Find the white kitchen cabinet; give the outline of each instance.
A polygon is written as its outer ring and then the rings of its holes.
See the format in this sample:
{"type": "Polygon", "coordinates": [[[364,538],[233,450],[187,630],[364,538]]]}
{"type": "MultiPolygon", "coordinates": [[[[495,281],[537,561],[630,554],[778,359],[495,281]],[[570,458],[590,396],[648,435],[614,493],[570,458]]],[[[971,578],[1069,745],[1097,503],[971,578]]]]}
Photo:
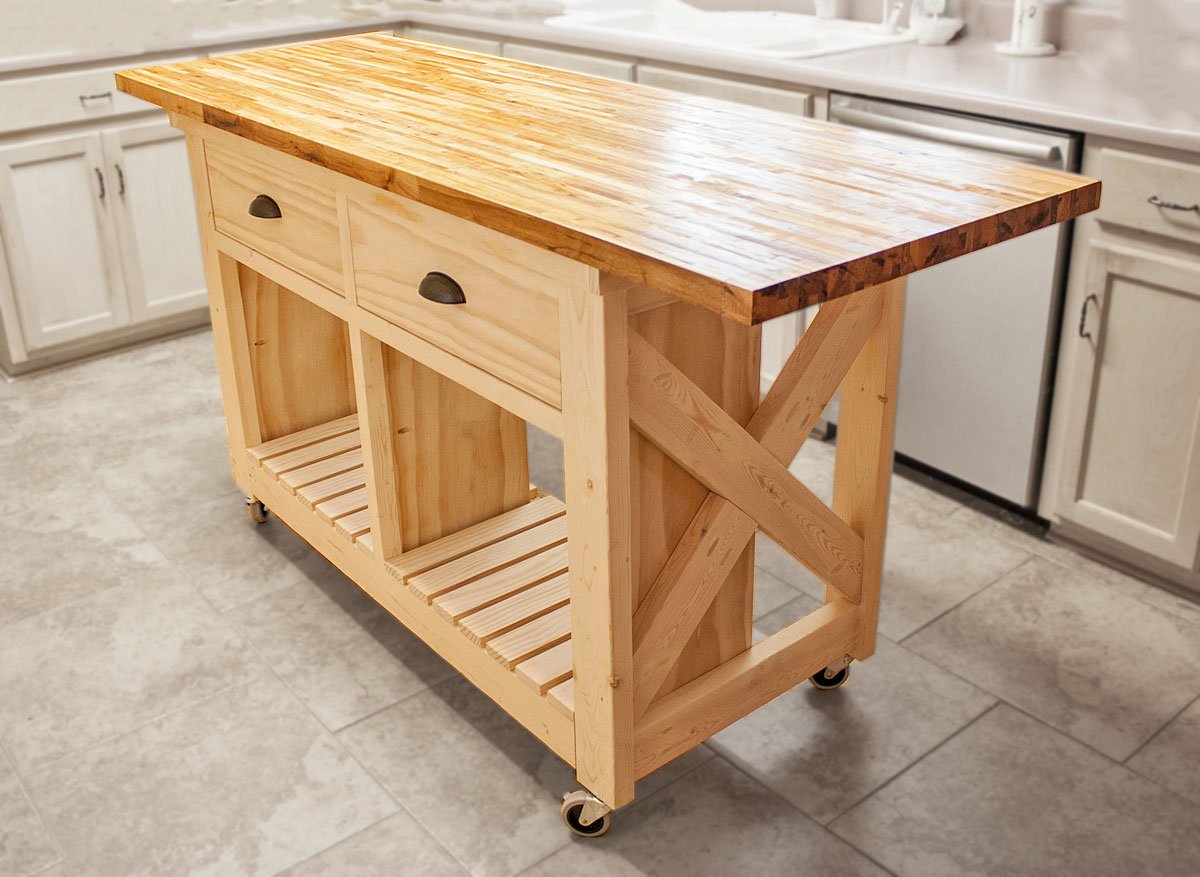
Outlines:
{"type": "Polygon", "coordinates": [[[454,47],[485,54],[501,55],[502,46],[501,41],[451,32],[414,26],[410,26],[405,30],[403,35],[416,40],[454,47]]]}
{"type": "Polygon", "coordinates": [[[24,346],[32,352],[122,326],[130,319],[120,271],[112,204],[116,193],[108,172],[100,136],[91,134],[36,141],[0,149],[0,224],[24,346]]]}
{"type": "Polygon", "coordinates": [[[814,95],[800,88],[786,88],[703,75],[654,65],[639,64],[637,70],[637,81],[645,85],[710,97],[803,116],[812,116],[814,107],[814,95]]]}
{"type": "Polygon", "coordinates": [[[164,120],[104,132],[103,139],[110,181],[115,181],[116,191],[114,201],[124,281],[132,321],[138,323],[205,307],[207,301],[205,280],[184,136],[164,120]]]}
{"type": "Polygon", "coordinates": [[[504,55],[509,58],[555,68],[566,70],[622,81],[632,81],[634,77],[634,65],[631,61],[587,53],[561,50],[510,42],[503,46],[504,55]]]}
{"type": "Polygon", "coordinates": [[[1200,534],[1200,245],[1189,223],[1191,211],[1155,207],[1149,199],[1176,204],[1195,194],[1200,162],[1193,156],[1091,138],[1086,142],[1083,173],[1103,180],[1104,192],[1099,212],[1077,219],[1060,347],[1040,512],[1060,535],[1186,587],[1199,588],[1200,534]]]}
{"type": "Polygon", "coordinates": [[[1187,569],[1195,568],[1200,537],[1200,262],[1119,243],[1097,240],[1088,246],[1084,302],[1072,325],[1074,337],[1064,351],[1064,364],[1071,369],[1069,405],[1064,407],[1064,441],[1071,453],[1061,470],[1056,517],[1187,569]]]}

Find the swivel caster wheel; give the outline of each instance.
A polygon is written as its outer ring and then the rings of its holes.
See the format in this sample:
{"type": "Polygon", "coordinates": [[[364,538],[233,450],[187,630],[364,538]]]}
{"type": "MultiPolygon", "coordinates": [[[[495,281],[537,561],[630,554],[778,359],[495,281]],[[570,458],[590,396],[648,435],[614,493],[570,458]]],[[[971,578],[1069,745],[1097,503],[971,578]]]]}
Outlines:
{"type": "Polygon", "coordinates": [[[269,511],[262,502],[251,497],[247,497],[246,502],[246,512],[247,516],[253,523],[262,524],[268,520],[269,511]]]}
{"type": "Polygon", "coordinates": [[[583,838],[593,838],[602,836],[610,830],[612,823],[612,811],[595,797],[586,791],[579,790],[567,794],[562,801],[561,812],[565,824],[572,833],[583,838]]]}
{"type": "Polygon", "coordinates": [[[848,665],[840,668],[831,673],[832,667],[821,671],[810,677],[810,682],[816,690],[826,691],[836,689],[845,684],[850,674],[850,669],[848,665]]]}

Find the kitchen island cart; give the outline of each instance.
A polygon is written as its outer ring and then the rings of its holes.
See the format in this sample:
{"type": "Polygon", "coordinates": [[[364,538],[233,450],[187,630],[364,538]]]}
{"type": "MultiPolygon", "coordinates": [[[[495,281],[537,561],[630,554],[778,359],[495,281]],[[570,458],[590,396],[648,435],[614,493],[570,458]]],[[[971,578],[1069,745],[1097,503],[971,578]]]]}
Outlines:
{"type": "Polygon", "coordinates": [[[575,769],[582,790],[566,797],[563,817],[578,834],[602,834],[641,778],[805,679],[831,688],[874,649],[892,449],[905,274],[1095,209],[1099,184],[1061,173],[977,158],[877,134],[380,35],[362,35],[119,73],[119,88],[164,107],[188,137],[234,476],[259,521],[268,508],[575,769]],[[827,583],[825,605],[774,636],[752,643],[754,535],[759,528],[827,583]],[[832,508],[795,478],[787,467],[837,388],[842,394],[832,508]],[[759,400],[759,324],[819,303],[818,311],[772,388],[759,400]],[[563,438],[566,504],[528,484],[525,422],[563,438]]]}

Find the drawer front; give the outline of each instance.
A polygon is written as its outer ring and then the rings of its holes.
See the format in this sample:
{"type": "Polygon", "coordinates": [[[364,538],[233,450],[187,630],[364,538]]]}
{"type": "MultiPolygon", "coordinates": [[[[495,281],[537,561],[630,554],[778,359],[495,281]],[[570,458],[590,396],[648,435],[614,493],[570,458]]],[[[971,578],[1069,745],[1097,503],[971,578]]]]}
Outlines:
{"type": "Polygon", "coordinates": [[[637,81],[644,85],[739,103],[808,117],[813,115],[813,95],[807,92],[705,76],[651,65],[638,65],[636,73],[637,81]]]}
{"type": "Polygon", "coordinates": [[[318,282],[341,295],[344,288],[336,199],[333,191],[294,176],[273,163],[269,164],[239,150],[236,154],[207,141],[205,149],[215,228],[268,257],[318,282]],[[280,218],[262,218],[249,214],[250,204],[262,194],[277,202],[280,218]]]}
{"type": "MultiPolygon", "coordinates": [[[[113,74],[123,67],[106,67],[64,73],[7,79],[0,82],[0,133],[148,112],[162,112],[157,107],[117,90],[113,74]]],[[[192,59],[195,55],[166,59],[157,64],[192,59]]]]}
{"type": "Polygon", "coordinates": [[[550,67],[623,81],[633,81],[634,65],[629,62],[587,54],[576,53],[511,43],[507,43],[503,48],[505,57],[550,67]]]}
{"type": "Polygon", "coordinates": [[[586,283],[592,268],[409,200],[382,192],[349,199],[349,214],[357,304],[552,405],[560,407],[559,326],[559,295],[568,285],[586,283]],[[431,301],[419,295],[419,285],[429,272],[443,273],[461,286],[466,301],[455,305],[431,301]]]}
{"type": "Polygon", "coordinates": [[[417,27],[409,27],[403,35],[411,39],[442,45],[450,46],[480,53],[500,56],[502,47],[500,41],[417,27]]]}
{"type": "Polygon", "coordinates": [[[1102,202],[1098,216],[1101,221],[1200,244],[1200,164],[1189,164],[1156,157],[1139,155],[1114,149],[1104,149],[1101,160],[1102,202]]]}

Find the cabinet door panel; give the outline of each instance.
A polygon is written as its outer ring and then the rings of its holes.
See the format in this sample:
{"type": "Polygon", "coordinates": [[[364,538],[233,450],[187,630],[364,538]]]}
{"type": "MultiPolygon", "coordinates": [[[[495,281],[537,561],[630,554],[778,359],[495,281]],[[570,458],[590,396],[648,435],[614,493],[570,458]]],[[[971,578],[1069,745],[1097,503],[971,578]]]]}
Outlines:
{"type": "Polygon", "coordinates": [[[120,129],[105,134],[105,146],[116,187],[115,199],[125,280],[133,321],[143,321],[204,307],[207,300],[198,229],[183,133],[162,122],[120,129]]]}
{"type": "Polygon", "coordinates": [[[0,217],[25,344],[31,351],[80,338],[127,323],[128,315],[115,254],[115,240],[109,206],[113,193],[113,181],[107,177],[98,135],[42,141],[0,151],[0,217]]]}
{"type": "Polygon", "coordinates": [[[1200,538],[1200,264],[1113,244],[1092,242],[1086,291],[1092,298],[1082,328],[1091,338],[1077,336],[1070,352],[1075,365],[1068,444],[1079,452],[1064,469],[1060,517],[1189,569],[1195,566],[1200,538]]]}

